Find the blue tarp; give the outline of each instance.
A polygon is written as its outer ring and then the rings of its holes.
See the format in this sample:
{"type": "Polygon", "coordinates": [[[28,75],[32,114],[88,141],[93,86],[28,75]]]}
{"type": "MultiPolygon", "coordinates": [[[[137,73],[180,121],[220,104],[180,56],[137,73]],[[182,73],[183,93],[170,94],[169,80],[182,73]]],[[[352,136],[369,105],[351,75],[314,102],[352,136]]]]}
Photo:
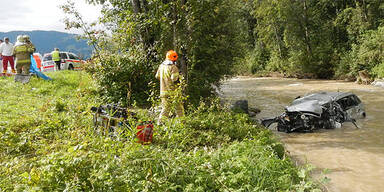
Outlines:
{"type": "Polygon", "coordinates": [[[31,54],[31,61],[30,72],[33,73],[34,73],[39,77],[43,78],[45,80],[51,80],[53,79],[49,77],[42,73],[37,67],[36,61],[35,60],[31,54]]]}

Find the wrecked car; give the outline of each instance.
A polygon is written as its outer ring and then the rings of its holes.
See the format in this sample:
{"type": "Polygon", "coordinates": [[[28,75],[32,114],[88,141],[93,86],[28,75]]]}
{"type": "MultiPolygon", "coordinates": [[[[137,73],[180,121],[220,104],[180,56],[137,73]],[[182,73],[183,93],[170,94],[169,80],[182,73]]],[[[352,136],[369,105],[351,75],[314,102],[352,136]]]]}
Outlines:
{"type": "Polygon", "coordinates": [[[322,92],[318,93],[314,93],[303,97],[298,97],[292,102],[290,106],[287,106],[282,114],[274,118],[261,119],[261,122],[266,128],[277,122],[277,130],[281,132],[310,132],[317,129],[330,129],[339,128],[345,122],[351,122],[358,128],[356,124],[356,119],[360,119],[365,118],[366,114],[364,106],[360,99],[355,94],[347,92],[322,92]]]}

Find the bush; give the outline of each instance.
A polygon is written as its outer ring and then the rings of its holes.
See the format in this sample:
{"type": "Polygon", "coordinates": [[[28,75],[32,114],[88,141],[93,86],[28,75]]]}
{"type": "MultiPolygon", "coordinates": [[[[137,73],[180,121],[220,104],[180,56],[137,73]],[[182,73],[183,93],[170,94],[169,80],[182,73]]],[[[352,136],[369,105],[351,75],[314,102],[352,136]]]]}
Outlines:
{"type": "MultiPolygon", "coordinates": [[[[70,71],[51,73],[54,81],[48,82],[33,78],[29,85],[14,84],[10,78],[0,80],[3,85],[0,89],[7,96],[1,98],[0,112],[7,111],[0,118],[0,191],[229,191],[241,190],[246,191],[294,191],[298,189],[308,190],[316,187],[301,170],[297,169],[285,155],[283,146],[273,138],[272,133],[257,124],[253,125],[246,115],[234,114],[214,103],[201,105],[195,109],[191,108],[187,117],[171,119],[164,125],[155,127],[154,142],[150,145],[141,145],[132,138],[135,132],[128,132],[128,138],[114,138],[99,135],[94,131],[90,107],[99,105],[95,87],[88,76],[81,72],[70,71]],[[29,102],[22,103],[18,102],[20,97],[29,102]],[[20,114],[28,114],[21,119],[20,114]],[[65,103],[61,98],[66,97],[65,103]]],[[[139,121],[154,119],[144,110],[139,113],[139,121]]]]}
{"type": "Polygon", "coordinates": [[[339,67],[338,74],[346,73],[351,75],[356,76],[358,71],[365,70],[369,71],[374,77],[384,77],[383,69],[384,57],[384,51],[382,47],[384,40],[384,27],[380,27],[376,30],[368,31],[363,35],[358,44],[354,44],[351,51],[342,58],[342,65],[339,67]]]}
{"type": "Polygon", "coordinates": [[[383,63],[380,64],[376,66],[372,69],[372,74],[378,78],[384,78],[384,60],[383,63]]]}
{"type": "Polygon", "coordinates": [[[138,54],[133,56],[127,53],[123,54],[105,54],[94,61],[95,65],[90,65],[87,70],[91,72],[98,86],[98,89],[102,97],[107,102],[120,103],[125,106],[134,102],[136,102],[140,105],[148,104],[147,101],[150,91],[149,83],[153,81],[157,81],[155,78],[156,70],[155,65],[150,64],[145,58],[145,56],[138,54]]]}

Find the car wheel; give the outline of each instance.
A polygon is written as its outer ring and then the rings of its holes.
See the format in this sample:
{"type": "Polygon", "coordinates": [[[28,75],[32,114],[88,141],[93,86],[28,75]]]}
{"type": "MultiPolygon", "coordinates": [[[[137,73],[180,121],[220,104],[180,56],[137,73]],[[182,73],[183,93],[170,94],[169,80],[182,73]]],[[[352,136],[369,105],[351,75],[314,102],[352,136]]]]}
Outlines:
{"type": "Polygon", "coordinates": [[[68,67],[68,70],[74,70],[74,68],[72,64],[71,63],[68,67]]]}

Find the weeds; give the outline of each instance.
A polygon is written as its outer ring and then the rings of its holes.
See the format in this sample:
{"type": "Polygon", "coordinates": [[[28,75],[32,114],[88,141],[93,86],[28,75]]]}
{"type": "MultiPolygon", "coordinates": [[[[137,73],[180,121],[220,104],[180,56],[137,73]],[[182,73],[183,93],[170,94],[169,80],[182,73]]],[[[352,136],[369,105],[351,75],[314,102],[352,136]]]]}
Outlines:
{"type": "MultiPolygon", "coordinates": [[[[153,145],[142,145],[132,140],[134,132],[127,131],[128,136],[119,140],[97,134],[93,129],[92,122],[91,106],[97,106],[101,103],[97,98],[96,89],[89,77],[81,72],[61,71],[49,74],[55,81],[49,82],[34,78],[26,85],[13,83],[11,78],[0,79],[2,94],[0,108],[0,191],[297,191],[309,191],[317,188],[307,174],[294,166],[289,158],[285,156],[283,146],[274,139],[271,132],[251,123],[247,116],[228,112],[215,102],[205,103],[194,109],[190,109],[187,117],[171,119],[162,126],[156,126],[153,145]]],[[[146,111],[141,111],[138,116],[141,121],[153,119],[146,111]]]]}

